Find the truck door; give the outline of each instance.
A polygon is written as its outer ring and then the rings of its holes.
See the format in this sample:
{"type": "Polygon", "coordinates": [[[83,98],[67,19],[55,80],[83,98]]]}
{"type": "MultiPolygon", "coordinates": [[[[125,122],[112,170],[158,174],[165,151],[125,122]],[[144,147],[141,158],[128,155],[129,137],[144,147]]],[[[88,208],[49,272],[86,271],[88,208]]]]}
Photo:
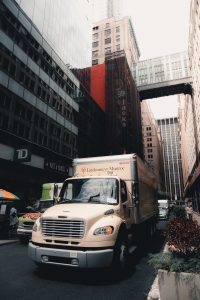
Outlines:
{"type": "Polygon", "coordinates": [[[129,207],[130,206],[129,203],[128,197],[126,184],[125,181],[121,180],[120,182],[121,190],[121,197],[123,213],[125,220],[126,218],[126,223],[129,224],[130,224],[131,215],[131,211],[129,207]]]}

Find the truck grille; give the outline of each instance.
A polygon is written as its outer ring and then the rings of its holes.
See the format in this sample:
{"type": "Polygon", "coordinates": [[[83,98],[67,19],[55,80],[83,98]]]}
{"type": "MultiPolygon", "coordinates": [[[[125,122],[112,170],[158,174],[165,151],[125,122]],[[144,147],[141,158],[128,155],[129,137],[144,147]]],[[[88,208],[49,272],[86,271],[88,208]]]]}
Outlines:
{"type": "Polygon", "coordinates": [[[45,236],[55,236],[71,238],[83,238],[84,233],[85,225],[83,220],[79,220],[73,219],[69,220],[63,219],[65,220],[59,219],[42,219],[42,234],[45,236]]]}

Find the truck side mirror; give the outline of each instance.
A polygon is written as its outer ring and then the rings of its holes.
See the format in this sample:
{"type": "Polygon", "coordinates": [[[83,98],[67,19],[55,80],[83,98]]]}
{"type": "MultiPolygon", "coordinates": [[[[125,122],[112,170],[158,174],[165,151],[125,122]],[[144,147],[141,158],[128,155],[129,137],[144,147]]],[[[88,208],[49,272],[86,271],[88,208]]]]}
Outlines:
{"type": "Polygon", "coordinates": [[[125,182],[121,180],[121,197],[122,203],[126,202],[127,200],[127,194],[126,183],[125,182]]]}
{"type": "Polygon", "coordinates": [[[137,184],[136,183],[132,183],[132,201],[134,206],[138,205],[139,204],[138,195],[137,184]]]}

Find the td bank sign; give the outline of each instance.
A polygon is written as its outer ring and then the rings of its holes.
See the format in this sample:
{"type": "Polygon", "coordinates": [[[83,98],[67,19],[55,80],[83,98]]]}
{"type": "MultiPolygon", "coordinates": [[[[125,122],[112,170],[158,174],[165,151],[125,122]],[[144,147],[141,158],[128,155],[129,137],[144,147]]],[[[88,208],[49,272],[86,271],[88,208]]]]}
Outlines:
{"type": "Polygon", "coordinates": [[[31,150],[30,148],[26,146],[27,147],[21,147],[15,148],[14,153],[14,161],[19,162],[30,162],[31,158],[31,150]]]}

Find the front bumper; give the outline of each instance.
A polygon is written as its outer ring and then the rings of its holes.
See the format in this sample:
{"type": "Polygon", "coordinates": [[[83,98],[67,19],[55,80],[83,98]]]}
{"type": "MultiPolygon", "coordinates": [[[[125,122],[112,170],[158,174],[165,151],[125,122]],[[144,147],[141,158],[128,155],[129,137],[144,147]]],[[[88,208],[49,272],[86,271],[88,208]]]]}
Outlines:
{"type": "Polygon", "coordinates": [[[32,234],[32,230],[18,228],[17,231],[17,235],[22,236],[32,237],[31,236],[32,234]]]}
{"type": "Polygon", "coordinates": [[[46,264],[59,265],[71,267],[86,268],[101,268],[110,266],[112,264],[113,256],[113,249],[92,250],[88,250],[84,251],[80,249],[80,250],[59,249],[42,247],[37,245],[35,245],[31,242],[29,242],[28,251],[28,255],[34,262],[39,263],[46,264]]]}

